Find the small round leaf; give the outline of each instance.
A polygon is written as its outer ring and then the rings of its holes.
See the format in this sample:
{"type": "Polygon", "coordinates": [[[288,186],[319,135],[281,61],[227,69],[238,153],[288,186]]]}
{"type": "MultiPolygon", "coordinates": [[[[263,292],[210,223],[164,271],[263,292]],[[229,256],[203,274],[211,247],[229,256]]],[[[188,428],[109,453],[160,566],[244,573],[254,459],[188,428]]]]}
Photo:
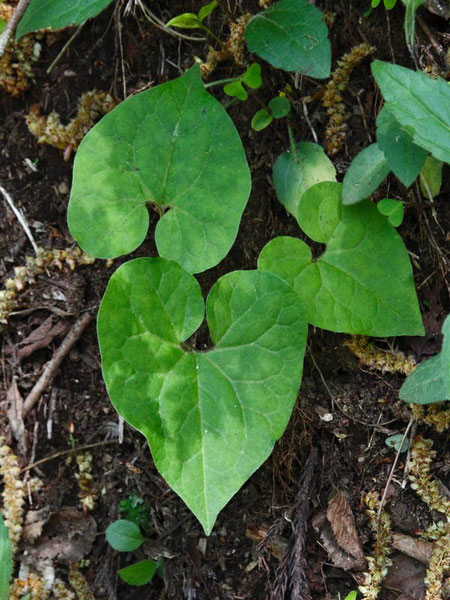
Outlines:
{"type": "Polygon", "coordinates": [[[407,451],[409,447],[409,443],[408,439],[403,439],[403,434],[399,433],[400,434],[395,434],[390,436],[386,438],[385,443],[387,446],[403,453],[407,451]]]}
{"type": "Polygon", "coordinates": [[[251,122],[251,126],[255,131],[259,131],[264,129],[269,126],[273,119],[272,115],[270,115],[265,109],[261,109],[255,113],[253,117],[251,122]]]}
{"type": "Polygon", "coordinates": [[[291,106],[289,101],[286,97],[282,96],[277,96],[279,97],[272,98],[269,103],[269,107],[271,111],[273,117],[278,119],[286,116],[289,114],[291,106]]]}
{"type": "Polygon", "coordinates": [[[262,83],[261,72],[261,67],[258,63],[254,63],[250,65],[242,77],[242,81],[249,87],[253,89],[257,89],[257,88],[261,87],[262,83]]]}
{"type": "Polygon", "coordinates": [[[108,526],[105,533],[108,543],[116,550],[123,552],[128,552],[136,550],[144,541],[140,528],[134,523],[130,521],[122,519],[119,519],[112,523],[108,526]]]}
{"type": "Polygon", "coordinates": [[[400,226],[403,221],[404,215],[404,207],[403,202],[392,199],[387,198],[381,200],[377,203],[377,207],[380,213],[387,217],[389,222],[392,226],[396,227],[400,226]]]}
{"type": "Polygon", "coordinates": [[[231,97],[237,97],[239,100],[244,101],[248,99],[248,95],[245,89],[240,81],[234,81],[225,85],[223,89],[226,94],[231,97]]]}
{"type": "Polygon", "coordinates": [[[123,581],[130,585],[137,586],[142,586],[150,582],[153,578],[158,568],[158,564],[156,561],[148,560],[143,560],[121,569],[117,572],[123,581]]]}

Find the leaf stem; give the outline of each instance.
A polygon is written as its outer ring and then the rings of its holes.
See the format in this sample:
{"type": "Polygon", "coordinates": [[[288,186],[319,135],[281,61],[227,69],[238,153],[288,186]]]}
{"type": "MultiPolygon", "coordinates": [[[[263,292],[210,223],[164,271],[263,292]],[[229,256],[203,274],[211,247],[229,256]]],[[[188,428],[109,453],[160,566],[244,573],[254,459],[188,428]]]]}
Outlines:
{"type": "Polygon", "coordinates": [[[205,30],[208,35],[212,37],[215,41],[217,41],[221,48],[223,49],[223,43],[218,36],[209,29],[206,25],[203,24],[202,23],[201,28],[205,30]]]}
{"type": "Polygon", "coordinates": [[[204,84],[204,88],[208,88],[232,82],[237,81],[241,78],[237,77],[233,77],[231,78],[226,78],[204,84]]]}

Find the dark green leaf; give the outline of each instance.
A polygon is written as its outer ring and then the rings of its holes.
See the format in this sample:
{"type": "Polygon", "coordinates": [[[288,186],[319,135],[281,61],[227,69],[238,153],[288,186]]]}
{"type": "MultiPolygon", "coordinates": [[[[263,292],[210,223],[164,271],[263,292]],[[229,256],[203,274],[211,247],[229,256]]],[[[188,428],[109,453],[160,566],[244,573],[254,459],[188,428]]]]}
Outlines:
{"type": "Polygon", "coordinates": [[[157,562],[150,560],[143,560],[126,567],[118,570],[118,574],[127,584],[135,586],[142,586],[150,582],[153,578],[158,566],[157,562]]]}
{"type": "Polygon", "coordinates": [[[84,22],[84,21],[97,15],[113,1],[111,0],[32,0],[18,25],[16,33],[16,39],[28,33],[39,30],[48,28],[55,30],[74,25],[78,25],[84,22]]]}
{"type": "Polygon", "coordinates": [[[279,97],[272,98],[269,102],[269,107],[271,111],[273,117],[278,119],[286,116],[289,114],[291,106],[289,101],[286,97],[278,96],[279,97]]]}
{"type": "Polygon", "coordinates": [[[431,152],[435,157],[444,162],[450,162],[450,85],[441,78],[433,79],[422,72],[416,72],[400,66],[380,61],[374,61],[371,66],[372,72],[383,95],[388,104],[388,108],[400,124],[404,128],[412,135],[414,143],[431,152]]]}
{"type": "Polygon", "coordinates": [[[10,580],[11,580],[13,564],[11,542],[10,544],[8,529],[5,524],[2,514],[0,512],[0,600],[7,600],[9,597],[10,580]]]}
{"type": "Polygon", "coordinates": [[[248,99],[248,95],[245,89],[240,81],[234,81],[229,83],[224,86],[224,91],[227,95],[233,97],[237,97],[239,100],[244,101],[248,99]]]}
{"type": "Polygon", "coordinates": [[[249,87],[253,89],[257,89],[257,88],[261,87],[262,83],[261,72],[261,67],[258,63],[254,63],[250,65],[242,77],[242,81],[249,87]]]}
{"type": "Polygon", "coordinates": [[[268,456],[287,425],[300,385],[307,330],[303,305],[287,284],[273,274],[256,271],[238,271],[227,274],[216,282],[209,294],[206,306],[207,323],[214,348],[207,352],[184,349],[180,344],[190,338],[204,319],[204,304],[199,283],[176,263],[160,258],[140,258],[122,265],[111,277],[98,314],[98,331],[103,373],[111,401],[125,420],[145,435],[149,443],[156,466],[167,482],[195,514],[209,534],[221,509],[268,456]]]}
{"type": "Polygon", "coordinates": [[[130,552],[135,550],[143,543],[144,539],[138,526],[134,523],[130,521],[122,519],[119,519],[109,525],[105,531],[106,538],[110,545],[116,550],[123,552],[130,552]]]}
{"type": "Polygon", "coordinates": [[[259,55],[273,66],[288,71],[304,73],[311,77],[322,79],[328,77],[330,73],[331,57],[331,49],[328,37],[328,30],[323,20],[320,10],[305,0],[282,0],[252,18],[246,29],[246,39],[249,50],[259,55]]]}
{"type": "Polygon", "coordinates": [[[380,213],[386,216],[389,222],[392,226],[396,227],[400,226],[403,221],[404,215],[404,207],[403,202],[392,199],[387,198],[381,200],[377,203],[377,207],[380,213]]]}
{"type": "Polygon", "coordinates": [[[265,109],[261,109],[255,113],[253,117],[251,122],[251,126],[254,130],[259,131],[264,129],[269,126],[273,119],[272,115],[270,115],[265,109]]]}
{"type": "Polygon", "coordinates": [[[275,273],[289,284],[302,300],[308,312],[308,319],[311,324],[328,330],[381,337],[401,335],[423,335],[424,331],[420,314],[409,256],[401,238],[372,202],[366,200],[352,206],[343,206],[341,199],[342,184],[330,182],[321,182],[307,189],[300,198],[297,217],[300,227],[313,240],[327,245],[326,251],[318,258],[313,261],[310,248],[302,240],[289,237],[277,237],[264,247],[258,261],[258,268],[275,273]]]}
{"type": "Polygon", "coordinates": [[[353,160],[344,177],[343,184],[343,204],[348,205],[355,204],[369,197],[378,187],[390,172],[390,167],[382,151],[377,144],[371,144],[359,153],[353,160]]]}
{"type": "Polygon", "coordinates": [[[441,352],[429,359],[421,363],[406,379],[399,391],[399,397],[403,400],[409,403],[422,404],[427,404],[450,400],[450,316],[447,316],[442,329],[444,337],[441,352]]]}
{"type": "Polygon", "coordinates": [[[405,186],[409,186],[416,178],[419,174],[424,164],[427,155],[427,151],[413,143],[412,137],[398,122],[388,108],[388,105],[384,105],[376,120],[377,128],[377,142],[386,158],[390,168],[398,178],[405,186]]]}
{"type": "Polygon", "coordinates": [[[385,444],[389,447],[394,449],[398,452],[403,453],[407,451],[409,447],[409,443],[408,439],[403,439],[404,437],[402,433],[392,435],[385,439],[385,444]]]}
{"type": "Polygon", "coordinates": [[[138,94],[126,100],[102,119],[84,138],[75,158],[72,189],[68,212],[69,231],[88,254],[99,257],[115,257],[131,252],[139,246],[146,236],[149,222],[147,202],[163,214],[156,226],[155,239],[159,254],[177,261],[191,272],[200,272],[217,264],[228,252],[236,237],[241,216],[250,192],[250,174],[241,140],[232,121],[220,103],[205,91],[197,65],[181,77],[138,94]]]}
{"type": "Polygon", "coordinates": [[[174,27],[190,29],[202,28],[203,26],[201,21],[197,15],[193,13],[183,13],[173,18],[168,22],[166,23],[165,27],[174,27]]]}

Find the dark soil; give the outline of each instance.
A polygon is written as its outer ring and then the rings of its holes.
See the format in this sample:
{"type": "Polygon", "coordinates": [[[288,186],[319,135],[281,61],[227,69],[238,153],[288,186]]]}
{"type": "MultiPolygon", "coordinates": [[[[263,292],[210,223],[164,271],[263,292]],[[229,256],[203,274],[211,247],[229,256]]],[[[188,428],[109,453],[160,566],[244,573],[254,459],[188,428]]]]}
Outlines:
{"type": "MultiPolygon", "coordinates": [[[[20,342],[49,317],[70,327],[84,310],[96,311],[111,273],[123,260],[115,260],[113,267],[98,259],[93,265],[75,269],[50,269],[20,295],[20,306],[3,331],[0,431],[12,445],[24,466],[75,446],[104,442],[90,450],[94,456],[92,488],[99,497],[91,514],[99,531],[83,571],[95,599],[227,599],[304,598],[289,590],[295,574],[286,570],[282,550],[295,540],[292,522],[299,523],[307,506],[296,503],[306,460],[314,448],[316,462],[308,484],[310,517],[306,521],[305,577],[313,598],[342,598],[361,581],[361,569],[350,572],[334,566],[311,523],[338,491],[346,493],[366,555],[370,553],[371,533],[362,502],[362,494],[374,490],[382,493],[395,455],[384,443],[387,435],[404,431],[410,415],[397,396],[403,377],[367,370],[343,344],[345,336],[311,329],[302,385],[290,425],[269,459],[242,488],[220,514],[211,536],[206,539],[199,523],[156,471],[147,445],[139,434],[125,425],[123,443],[118,443],[119,423],[102,381],[95,327],[93,322],[62,364],[52,385],[25,421],[27,448],[22,454],[12,436],[6,413],[6,393],[15,379],[24,398],[59,345],[63,335],[19,361],[20,342]],[[119,502],[132,496],[142,498],[151,515],[144,529],[152,541],[134,553],[117,553],[106,543],[103,532],[119,515],[119,502]],[[166,555],[164,575],[143,588],[128,587],[117,575],[117,570],[145,556],[155,557],[166,555]],[[52,435],[46,429],[51,415],[52,435]]],[[[139,9],[124,17],[124,1],[111,9],[86,24],[50,73],[45,72],[74,31],[62,31],[50,46],[43,42],[41,59],[34,67],[35,79],[29,91],[17,100],[0,91],[0,185],[7,189],[30,224],[37,244],[48,249],[73,245],[65,220],[73,163],[64,161],[61,151],[38,143],[28,131],[24,117],[37,102],[44,113],[58,112],[64,122],[74,116],[80,94],[93,88],[107,90],[122,100],[124,84],[128,95],[179,76],[197,55],[205,59],[208,45],[177,40],[146,21],[139,9]],[[26,164],[25,158],[38,165],[36,173],[26,164]]],[[[251,115],[288,83],[294,89],[292,124],[297,140],[313,141],[311,129],[304,117],[300,97],[318,95],[324,84],[305,78],[301,80],[263,64],[264,87],[244,104],[232,105],[228,111],[240,132],[252,172],[253,189],[235,244],[222,263],[198,277],[205,295],[219,276],[236,269],[253,269],[262,246],[277,235],[302,236],[297,224],[277,201],[271,182],[271,168],[277,156],[289,146],[286,124],[282,119],[260,133],[250,129],[251,115]]],[[[440,327],[449,310],[448,275],[450,212],[448,170],[446,166],[443,189],[432,207],[414,188],[406,190],[393,176],[384,182],[374,199],[389,197],[406,200],[406,218],[399,230],[412,257],[419,298],[427,332],[426,337],[376,341],[383,350],[395,347],[422,359],[440,350],[440,327]]],[[[403,8],[400,4],[390,13],[380,6],[366,18],[367,2],[319,1],[319,8],[336,13],[330,32],[334,66],[340,56],[364,40],[378,47],[375,57],[415,68],[403,39],[403,8]]],[[[340,176],[355,155],[375,138],[375,119],[382,102],[365,60],[354,72],[345,99],[351,117],[345,148],[334,160],[340,176]]],[[[81,510],[76,464],[65,455],[47,461],[29,471],[43,480],[43,489],[29,495],[30,509],[76,507],[81,510]]],[[[392,486],[390,510],[396,531],[411,534],[428,526],[433,516],[408,486],[401,487],[405,458],[400,458],[392,486]]],[[[4,201],[0,200],[0,277],[4,282],[32,251],[19,223],[4,201]]],[[[244,13],[260,11],[257,1],[227,0],[214,14],[210,27],[224,38],[228,33],[227,23],[244,13]]],[[[432,67],[446,77],[445,68],[429,37],[419,27],[416,53],[420,68],[432,67]]],[[[448,474],[447,439],[421,424],[416,431],[433,439],[437,454],[433,474],[444,482],[448,474]]],[[[199,2],[147,3],[163,21],[180,13],[199,9],[199,2]]],[[[421,15],[436,42],[444,46],[450,36],[447,21],[423,10],[421,15]]],[[[308,105],[309,120],[323,144],[327,116],[319,101],[308,105]]],[[[157,255],[152,235],[157,216],[153,214],[148,239],[134,255],[157,255]]],[[[219,80],[239,72],[230,62],[222,64],[211,77],[219,80]]],[[[57,576],[67,581],[67,566],[56,560],[57,576]]],[[[398,591],[384,590],[382,598],[398,598],[398,591]]],[[[219,87],[213,89],[220,101],[227,102],[219,87]]]]}

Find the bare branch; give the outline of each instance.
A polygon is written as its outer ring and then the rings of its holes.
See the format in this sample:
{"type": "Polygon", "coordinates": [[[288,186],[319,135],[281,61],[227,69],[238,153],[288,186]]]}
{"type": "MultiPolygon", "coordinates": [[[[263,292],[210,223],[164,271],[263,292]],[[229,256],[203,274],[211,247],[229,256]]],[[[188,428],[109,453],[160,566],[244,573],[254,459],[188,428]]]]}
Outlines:
{"type": "Polygon", "coordinates": [[[0,57],[3,55],[9,42],[13,36],[16,30],[17,26],[19,22],[26,10],[31,0],[20,0],[13,13],[11,17],[7,23],[4,30],[0,35],[0,57]]]}

